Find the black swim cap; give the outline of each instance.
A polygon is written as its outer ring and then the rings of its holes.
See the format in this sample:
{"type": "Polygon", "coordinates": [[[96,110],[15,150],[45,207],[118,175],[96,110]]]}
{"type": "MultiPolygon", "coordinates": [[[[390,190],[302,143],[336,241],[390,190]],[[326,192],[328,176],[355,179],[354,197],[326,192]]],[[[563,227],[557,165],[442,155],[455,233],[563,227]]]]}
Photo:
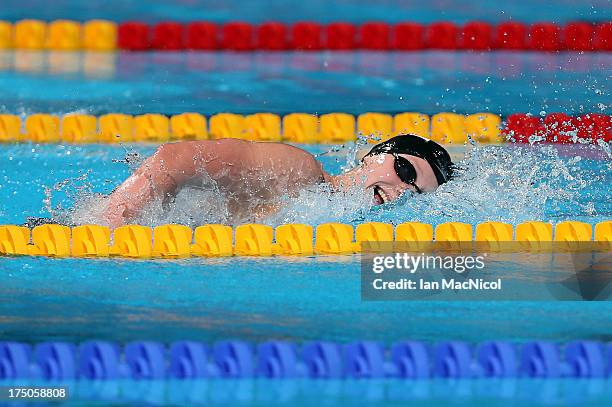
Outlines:
{"type": "Polygon", "coordinates": [[[440,185],[452,178],[454,165],[447,151],[439,144],[431,140],[416,135],[408,134],[403,134],[392,138],[379,144],[375,145],[365,157],[374,155],[385,154],[403,154],[412,155],[426,160],[432,168],[438,183],[440,185]]]}

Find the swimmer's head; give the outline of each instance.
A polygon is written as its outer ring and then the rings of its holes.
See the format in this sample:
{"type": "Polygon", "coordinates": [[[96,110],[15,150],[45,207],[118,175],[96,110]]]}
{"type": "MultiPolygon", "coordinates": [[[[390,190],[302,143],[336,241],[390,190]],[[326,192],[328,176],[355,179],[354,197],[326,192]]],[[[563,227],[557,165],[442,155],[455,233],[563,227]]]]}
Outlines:
{"type": "Polygon", "coordinates": [[[433,141],[414,135],[406,134],[394,137],[373,147],[370,151],[362,160],[366,176],[365,189],[373,189],[375,204],[381,204],[393,201],[400,197],[407,189],[418,193],[432,192],[440,185],[451,179],[454,166],[448,153],[443,147],[433,141]]]}

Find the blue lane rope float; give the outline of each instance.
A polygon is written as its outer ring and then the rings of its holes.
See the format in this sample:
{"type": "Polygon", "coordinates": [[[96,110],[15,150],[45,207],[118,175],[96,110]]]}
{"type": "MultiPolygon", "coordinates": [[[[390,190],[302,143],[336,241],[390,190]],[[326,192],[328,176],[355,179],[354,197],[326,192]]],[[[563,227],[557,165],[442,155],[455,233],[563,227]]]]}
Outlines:
{"type": "Polygon", "coordinates": [[[132,342],[122,347],[115,343],[103,341],[89,341],[78,345],[62,342],[46,342],[32,346],[15,342],[0,342],[0,381],[25,380],[62,381],[81,380],[115,380],[124,379],[147,380],[186,380],[208,378],[236,379],[243,378],[291,379],[303,378],[316,379],[371,379],[394,378],[407,380],[432,378],[455,379],[510,378],[586,378],[593,379],[612,378],[612,343],[605,344],[597,341],[577,341],[561,344],[545,341],[536,341],[520,344],[503,341],[488,341],[473,345],[460,341],[448,341],[432,344],[415,341],[399,341],[386,348],[379,342],[359,341],[346,344],[318,341],[298,345],[290,342],[270,341],[255,345],[244,341],[230,340],[217,342],[211,346],[195,341],[181,341],[172,343],[169,347],[154,341],[132,342]]]}

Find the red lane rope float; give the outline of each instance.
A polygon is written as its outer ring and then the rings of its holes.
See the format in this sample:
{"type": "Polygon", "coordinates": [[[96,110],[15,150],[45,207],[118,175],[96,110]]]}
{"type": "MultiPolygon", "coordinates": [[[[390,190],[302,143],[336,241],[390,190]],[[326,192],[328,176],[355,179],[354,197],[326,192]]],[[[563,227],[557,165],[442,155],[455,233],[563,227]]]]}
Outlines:
{"type": "Polygon", "coordinates": [[[321,31],[322,29],[320,24],[312,22],[301,22],[293,25],[291,29],[291,39],[290,43],[292,48],[296,50],[320,50],[322,46],[321,37],[321,31]]]}
{"type": "Polygon", "coordinates": [[[594,32],[592,24],[581,22],[571,23],[565,26],[563,35],[564,35],[566,48],[570,50],[583,51],[590,51],[594,49],[593,44],[593,38],[594,32]]]}
{"type": "Polygon", "coordinates": [[[254,29],[251,24],[243,22],[232,22],[222,26],[222,40],[221,42],[222,48],[237,51],[250,51],[254,49],[254,29]]]}
{"type": "Polygon", "coordinates": [[[594,113],[584,114],[577,116],[571,116],[564,113],[551,113],[542,118],[522,113],[508,115],[505,120],[505,125],[501,130],[501,134],[508,140],[526,144],[531,141],[540,141],[554,143],[568,144],[573,143],[575,137],[582,140],[594,142],[601,140],[608,143],[612,141],[612,116],[594,113]]]}
{"type": "Polygon", "coordinates": [[[209,23],[195,23],[185,26],[175,23],[162,23],[148,29],[154,33],[152,45],[142,23],[127,22],[119,25],[119,48],[128,50],[159,49],[215,49],[218,42],[221,49],[237,51],[268,50],[317,50],[321,49],[336,50],[368,49],[373,50],[417,50],[421,49],[466,50],[490,50],[494,49],[511,50],[556,51],[566,50],[589,51],[612,51],[612,22],[593,24],[585,22],[576,22],[561,26],[551,23],[537,23],[532,25],[516,22],[506,22],[496,25],[474,20],[462,26],[449,22],[438,22],[427,25],[412,23],[401,23],[393,25],[382,22],[368,22],[358,26],[347,22],[335,22],[323,26],[315,22],[300,22],[291,26],[278,22],[266,22],[258,26],[243,22],[230,22],[219,26],[209,23]],[[197,41],[182,41],[183,31],[193,34],[194,24],[202,24],[206,41],[202,44],[197,41]]]}
{"type": "Polygon", "coordinates": [[[425,32],[425,43],[427,48],[436,49],[442,49],[451,50],[458,49],[458,29],[455,24],[447,22],[437,22],[428,26],[425,32]]]}
{"type": "Polygon", "coordinates": [[[362,49],[383,50],[389,50],[391,42],[390,39],[391,28],[389,24],[383,23],[374,22],[370,23],[365,23],[359,27],[359,44],[362,49]]]}
{"type": "Polygon", "coordinates": [[[214,50],[219,47],[219,43],[217,34],[218,30],[218,26],[216,24],[207,22],[194,22],[187,25],[186,30],[186,48],[193,50],[214,50]]]}
{"type": "Polygon", "coordinates": [[[283,50],[287,49],[288,43],[288,28],[284,24],[277,22],[268,22],[258,26],[256,35],[257,39],[256,44],[256,49],[267,50],[283,50]]]}
{"type": "Polygon", "coordinates": [[[494,47],[498,49],[515,50],[522,50],[527,48],[527,44],[526,40],[527,36],[527,26],[523,24],[515,22],[506,22],[499,24],[496,28],[496,33],[494,39],[494,47]]]}
{"type": "Polygon", "coordinates": [[[596,50],[608,51],[612,51],[612,22],[608,22],[606,23],[600,24],[595,27],[594,40],[594,46],[596,50]]]}
{"type": "Polygon", "coordinates": [[[161,22],[154,26],[153,29],[152,48],[162,50],[180,50],[186,47],[184,26],[178,23],[172,22],[161,22]]]}
{"type": "Polygon", "coordinates": [[[335,22],[325,25],[314,22],[300,22],[290,25],[279,22],[267,22],[257,25],[245,22],[230,22],[222,24],[200,21],[185,23],[166,21],[151,25],[136,21],[117,23],[101,20],[93,20],[82,23],[60,20],[47,23],[36,20],[22,20],[12,24],[0,20],[0,49],[70,49],[107,50],[118,49],[132,51],[159,50],[207,50],[222,49],[236,51],[275,50],[350,50],[357,49],[380,50],[411,50],[432,49],[455,50],[524,50],[553,52],[566,50],[581,51],[612,51],[612,22],[571,22],[565,25],[543,22],[530,25],[513,21],[503,22],[496,25],[481,21],[474,21],[459,25],[449,22],[437,22],[427,25],[411,22],[404,22],[396,24],[374,21],[358,25],[346,22],[335,22]]]}
{"type": "Polygon", "coordinates": [[[528,43],[529,49],[545,51],[556,51],[562,49],[561,34],[561,28],[555,24],[547,23],[539,23],[531,26],[528,37],[529,45],[528,43]]]}
{"type": "Polygon", "coordinates": [[[415,50],[420,50],[425,48],[424,35],[424,27],[422,24],[414,23],[400,23],[394,27],[392,38],[393,38],[392,43],[393,48],[404,51],[415,50]]]}
{"type": "Polygon", "coordinates": [[[489,24],[481,22],[471,22],[462,27],[460,43],[460,48],[464,49],[481,50],[490,50],[492,47],[493,31],[493,27],[489,24]]]}
{"type": "Polygon", "coordinates": [[[348,50],[355,49],[357,45],[356,37],[357,29],[355,25],[348,23],[339,22],[337,23],[331,23],[326,27],[324,37],[324,45],[326,49],[333,50],[348,50]]]}
{"type": "Polygon", "coordinates": [[[119,25],[117,37],[118,39],[118,48],[125,50],[136,51],[141,51],[149,49],[151,45],[150,25],[138,22],[127,22],[119,25]]]}

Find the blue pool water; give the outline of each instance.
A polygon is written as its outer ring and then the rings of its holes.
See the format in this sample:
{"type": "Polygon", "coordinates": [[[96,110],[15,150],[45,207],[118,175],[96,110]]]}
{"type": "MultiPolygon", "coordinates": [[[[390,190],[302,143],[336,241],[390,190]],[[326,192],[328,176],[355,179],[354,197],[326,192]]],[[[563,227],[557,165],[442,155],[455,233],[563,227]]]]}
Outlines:
{"type": "Polygon", "coordinates": [[[44,0],[4,0],[0,18],[14,20],[25,18],[38,18],[48,20],[67,18],[81,21],[96,18],[103,18],[115,21],[137,20],[151,22],[166,20],[176,20],[181,21],[204,20],[220,22],[239,20],[253,22],[276,20],[286,22],[309,20],[320,22],[342,21],[359,22],[375,20],[391,22],[410,21],[429,22],[448,20],[460,23],[477,19],[493,22],[511,20],[531,22],[552,21],[559,23],[576,20],[609,20],[612,13],[610,3],[604,0],[593,0],[578,2],[567,0],[522,0],[507,2],[476,0],[468,2],[457,0],[435,0],[424,3],[389,0],[374,2],[363,0],[342,0],[333,2],[318,0],[304,2],[293,0],[268,0],[250,1],[232,0],[220,2],[212,0],[151,0],[109,0],[102,3],[74,0],[56,0],[51,8],[44,0]]]}
{"type": "Polygon", "coordinates": [[[431,380],[413,381],[391,380],[351,380],[333,381],[292,380],[272,381],[263,379],[259,380],[132,381],[93,382],[81,381],[67,385],[71,401],[61,405],[78,406],[118,405],[226,406],[231,405],[267,407],[272,406],[310,406],[320,404],[323,396],[325,405],[362,406],[466,406],[484,405],[493,407],[508,406],[608,406],[611,399],[610,383],[605,380],[556,380],[552,379],[540,380],[503,379],[495,380],[431,380]]]}
{"type": "MultiPolygon", "coordinates": [[[[474,342],[492,339],[505,339],[521,342],[533,339],[564,341],[576,339],[611,341],[612,307],[611,302],[507,302],[503,301],[453,302],[429,301],[397,302],[362,302],[360,296],[360,272],[358,256],[289,259],[283,258],[251,259],[194,259],[179,261],[93,260],[31,258],[8,258],[0,261],[3,282],[0,291],[3,339],[24,341],[67,340],[78,342],[93,338],[120,341],[147,339],[168,342],[181,339],[211,341],[230,338],[249,340],[289,339],[298,342],[326,339],[344,342],[361,339],[378,340],[388,344],[406,338],[433,342],[452,339],[474,342]]],[[[518,271],[514,265],[515,278],[537,282],[540,276],[518,271]]]]}
{"type": "MultiPolygon", "coordinates": [[[[347,341],[369,339],[388,344],[406,338],[431,342],[453,339],[471,342],[499,339],[522,342],[536,338],[562,342],[580,338],[612,342],[612,302],[522,301],[445,302],[441,301],[365,302],[360,297],[360,257],[356,255],[294,258],[194,258],[186,260],[58,259],[38,257],[0,257],[0,339],[34,343],[48,340],[79,341],[98,339],[115,341],[192,339],[207,342],[231,338],[255,341],[274,339],[347,341]]],[[[0,51],[0,113],[28,114],[37,113],[175,113],[194,111],[209,115],[219,112],[324,113],[338,111],[353,113],[417,111],[430,114],[446,111],[469,113],[488,111],[505,116],[516,112],[576,114],[594,112],[609,114],[611,53],[438,52],[390,53],[365,52],[265,53],[95,53],[0,51]]],[[[408,221],[477,223],[490,220],[507,222],[580,220],[592,224],[612,218],[610,145],[586,146],[459,146],[451,148],[453,159],[461,165],[458,178],[431,195],[406,196],[396,204],[374,209],[354,195],[328,197],[308,190],[287,204],[281,212],[264,220],[267,224],[380,221],[396,224],[408,221]]],[[[72,405],[280,405],[388,405],[612,405],[609,381],[510,381],[491,382],[287,382],[107,383],[79,383],[72,405]]],[[[0,10],[0,19],[55,18],[161,21],[202,19],[220,22],[233,20],[294,22],[300,20],[363,22],[369,20],[430,22],[444,20],[460,23],[478,18],[487,21],[604,21],[612,18],[610,2],[597,0],[587,2],[534,0],[508,2],[435,0],[416,8],[412,2],[358,0],[326,2],[176,0],[84,2],[77,0],[57,0],[51,7],[39,0],[5,0],[0,10]]],[[[96,223],[96,203],[131,173],[125,157],[136,163],[155,150],[156,145],[18,145],[0,145],[0,224],[21,224],[28,216],[51,217],[70,223],[96,223]]],[[[173,222],[195,225],[225,220],[209,204],[219,197],[207,192],[186,191],[168,212],[152,207],[139,222],[151,225],[173,222]]],[[[330,146],[302,146],[320,158],[326,170],[336,174],[352,164],[352,144],[330,152],[330,146]]],[[[544,276],[522,269],[518,259],[499,265],[510,282],[523,281],[536,287],[544,276]]]]}
{"type": "MultiPolygon", "coordinates": [[[[404,337],[431,341],[453,338],[475,342],[487,339],[509,339],[521,341],[533,338],[560,340],[583,338],[610,340],[612,319],[612,303],[534,302],[490,302],[468,303],[420,302],[380,303],[360,301],[359,256],[334,256],[312,258],[266,258],[195,259],[180,261],[89,260],[33,258],[1,258],[0,312],[3,338],[32,341],[55,339],[77,341],[94,338],[124,341],[140,338],[165,340],[186,339],[212,340],[230,337],[258,340],[284,338],[299,341],[324,338],[343,341],[367,338],[390,342],[404,337]]],[[[601,147],[491,147],[467,149],[472,158],[463,161],[462,175],[433,194],[407,198],[398,205],[385,208],[354,207],[351,198],[340,197],[326,206],[329,197],[301,196],[283,214],[267,220],[271,225],[293,221],[315,224],[330,221],[382,221],[396,224],[411,220],[438,223],[451,220],[475,223],[493,219],[515,223],[535,219],[553,220],[578,219],[593,223],[611,218],[612,209],[607,190],[610,180],[610,160],[601,147]]],[[[130,172],[123,161],[126,152],[148,154],[154,146],[69,146],[21,144],[0,149],[0,206],[0,223],[22,223],[27,216],[58,216],[73,222],[92,221],[87,215],[69,213],[67,209],[84,202],[95,193],[107,193],[130,172]],[[51,203],[42,203],[48,195],[51,203]]],[[[346,160],[345,151],[320,156],[328,172],[338,172],[346,160]]],[[[172,221],[187,223],[180,213],[175,218],[151,217],[151,225],[172,221]]],[[[537,280],[538,276],[523,272],[515,277],[537,280]]],[[[452,150],[457,160],[466,153],[465,149],[452,150]]],[[[312,153],[325,152],[324,146],[310,146],[312,153]]],[[[211,220],[197,217],[194,226],[211,220]]]]}
{"type": "Polygon", "coordinates": [[[0,113],[26,114],[44,112],[61,114],[76,111],[98,114],[113,112],[137,114],[154,112],[168,114],[196,111],[209,115],[220,112],[249,113],[267,111],[281,114],[294,112],[325,113],[336,111],[358,114],[367,111],[395,112],[414,111],[432,114],[444,111],[467,113],[486,111],[504,115],[520,112],[542,113],[561,112],[576,114],[588,112],[609,113],[611,53],[450,52],[436,51],[401,53],[382,52],[242,53],[220,52],[173,53],[167,52],[135,53],[77,53],[63,52],[0,52],[0,113]]]}

